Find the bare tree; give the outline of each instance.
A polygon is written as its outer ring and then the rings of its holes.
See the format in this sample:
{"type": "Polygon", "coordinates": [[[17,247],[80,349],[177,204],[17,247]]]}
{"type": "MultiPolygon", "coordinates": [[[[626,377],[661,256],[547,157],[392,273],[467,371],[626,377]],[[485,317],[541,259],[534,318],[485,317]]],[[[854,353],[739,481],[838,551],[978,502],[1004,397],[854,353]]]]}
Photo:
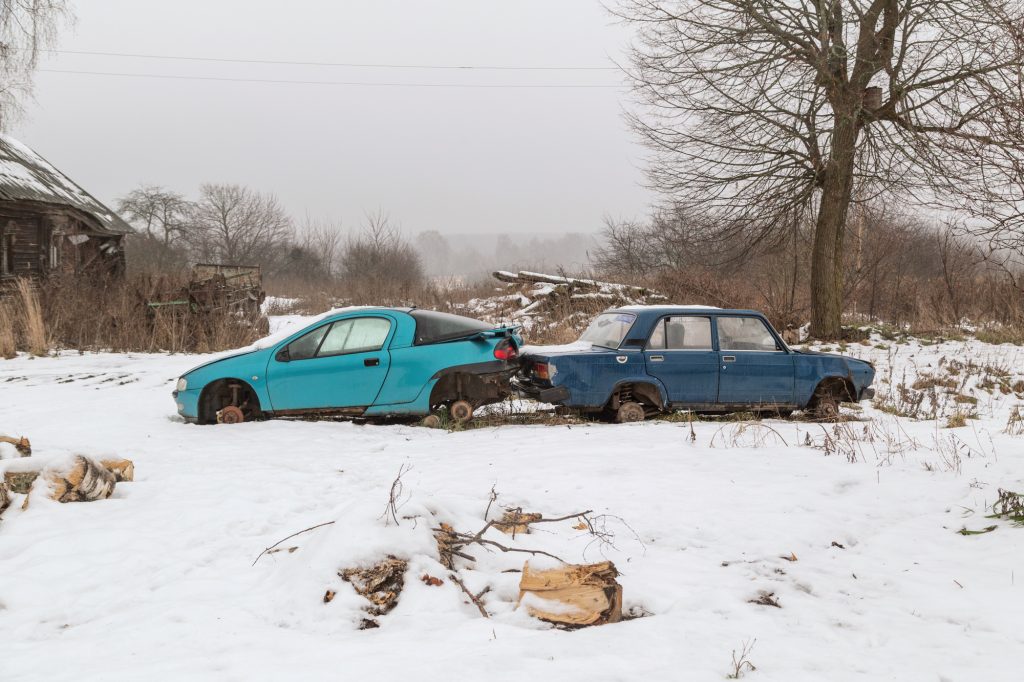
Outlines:
{"type": "Polygon", "coordinates": [[[38,62],[39,53],[54,44],[59,28],[73,17],[65,0],[0,0],[0,128],[6,128],[11,118],[21,110],[21,103],[32,92],[32,77],[38,62]]]}
{"type": "Polygon", "coordinates": [[[379,212],[367,215],[367,222],[362,232],[349,238],[342,251],[340,261],[340,274],[350,292],[358,297],[369,300],[407,295],[424,280],[422,263],[416,251],[384,212],[379,212]]]}
{"type": "Polygon", "coordinates": [[[1022,95],[1024,4],[1014,0],[623,0],[617,13],[638,28],[630,73],[642,107],[630,118],[635,129],[655,153],[650,170],[651,182],[686,209],[703,211],[725,227],[723,235],[751,247],[778,242],[803,214],[814,220],[810,283],[812,335],[834,338],[841,333],[844,241],[847,213],[855,194],[867,201],[882,196],[980,214],[995,202],[1010,202],[1021,193],[1013,178],[1024,152],[1019,114],[1022,95]]]}
{"type": "Polygon", "coordinates": [[[143,185],[118,200],[118,211],[137,229],[137,234],[131,236],[130,243],[134,242],[131,262],[133,267],[140,265],[160,271],[183,266],[187,260],[186,248],[191,204],[180,194],[159,186],[143,185]]]}
{"type": "Polygon", "coordinates": [[[293,232],[291,220],[274,195],[260,193],[239,185],[219,184],[205,184],[200,187],[199,200],[193,205],[189,218],[197,255],[201,259],[233,264],[257,264],[272,268],[280,261],[282,248],[293,232]]]}

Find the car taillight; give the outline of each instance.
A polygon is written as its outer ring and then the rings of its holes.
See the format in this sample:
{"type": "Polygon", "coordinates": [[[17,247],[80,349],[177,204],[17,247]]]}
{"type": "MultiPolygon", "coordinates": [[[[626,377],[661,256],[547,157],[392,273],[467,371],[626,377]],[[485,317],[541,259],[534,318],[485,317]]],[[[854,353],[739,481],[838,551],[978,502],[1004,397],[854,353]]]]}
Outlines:
{"type": "Polygon", "coordinates": [[[499,360],[508,361],[515,360],[518,356],[518,350],[514,342],[510,339],[505,339],[496,345],[493,352],[494,357],[499,360]]]}
{"type": "Polygon", "coordinates": [[[534,364],[534,369],[533,367],[534,374],[537,378],[545,380],[550,380],[550,376],[549,367],[547,363],[538,362],[534,364]]]}

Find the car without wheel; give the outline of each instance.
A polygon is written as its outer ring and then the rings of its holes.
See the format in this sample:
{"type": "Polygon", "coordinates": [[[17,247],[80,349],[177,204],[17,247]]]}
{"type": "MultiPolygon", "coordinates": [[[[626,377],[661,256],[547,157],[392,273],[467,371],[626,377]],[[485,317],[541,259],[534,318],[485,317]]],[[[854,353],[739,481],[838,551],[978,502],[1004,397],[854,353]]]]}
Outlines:
{"type": "Polygon", "coordinates": [[[514,327],[498,326],[448,313],[408,308],[346,308],[328,312],[300,330],[270,336],[251,346],[195,368],[179,377],[174,394],[178,413],[188,421],[202,424],[235,423],[268,417],[307,416],[392,417],[428,416],[443,406],[455,421],[468,421],[476,408],[502,400],[511,393],[510,378],[518,368],[517,355],[522,342],[514,327]]]}
{"type": "Polygon", "coordinates": [[[840,355],[790,349],[761,313],[750,310],[735,310],[698,306],[628,306],[609,310],[594,319],[577,343],[561,347],[525,347],[521,359],[521,369],[512,382],[521,394],[538,400],[587,412],[604,412],[621,422],[638,421],[661,412],[683,410],[711,413],[745,411],[787,416],[795,410],[807,410],[820,420],[836,420],[840,403],[871,399],[875,368],[868,362],[840,355]]]}

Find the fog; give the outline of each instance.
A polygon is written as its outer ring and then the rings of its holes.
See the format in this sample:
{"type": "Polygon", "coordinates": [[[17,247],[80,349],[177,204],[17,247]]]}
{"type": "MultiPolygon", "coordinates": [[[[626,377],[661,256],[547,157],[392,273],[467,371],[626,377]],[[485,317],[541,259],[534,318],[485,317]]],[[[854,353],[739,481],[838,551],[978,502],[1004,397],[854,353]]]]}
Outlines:
{"type": "MultiPolygon", "coordinates": [[[[47,54],[36,77],[36,97],[12,131],[106,203],[143,183],[160,184],[191,196],[204,181],[239,183],[276,194],[293,215],[329,218],[355,229],[367,211],[383,210],[411,236],[433,229],[445,235],[490,235],[488,244],[497,244],[497,237],[597,232],[604,216],[632,217],[644,212],[652,197],[642,186],[642,153],[621,119],[629,94],[612,60],[621,61],[628,35],[598,2],[583,0],[496,2],[453,0],[415,3],[386,0],[334,2],[241,0],[158,2],[150,0],[76,2],[77,24],[64,32],[57,53],[47,54]],[[202,58],[376,64],[390,67],[315,66],[74,54],[70,52],[102,52],[202,58]],[[407,68],[413,66],[588,67],[562,70],[407,68]],[[242,82],[238,80],[316,81],[312,83],[242,82]]],[[[486,244],[473,247],[486,259],[493,255],[486,244]]],[[[548,252],[546,263],[561,260],[548,252]]]]}

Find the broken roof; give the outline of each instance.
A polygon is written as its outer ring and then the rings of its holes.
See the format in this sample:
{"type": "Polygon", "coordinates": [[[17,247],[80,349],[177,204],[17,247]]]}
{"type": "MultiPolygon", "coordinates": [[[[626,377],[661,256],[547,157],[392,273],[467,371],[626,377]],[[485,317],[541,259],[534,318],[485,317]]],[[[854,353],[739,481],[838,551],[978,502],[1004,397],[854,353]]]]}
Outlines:
{"type": "Polygon", "coordinates": [[[132,233],[132,228],[116,214],[27,146],[7,135],[0,135],[0,201],[32,201],[69,206],[93,216],[104,231],[114,234],[132,233]]]}

